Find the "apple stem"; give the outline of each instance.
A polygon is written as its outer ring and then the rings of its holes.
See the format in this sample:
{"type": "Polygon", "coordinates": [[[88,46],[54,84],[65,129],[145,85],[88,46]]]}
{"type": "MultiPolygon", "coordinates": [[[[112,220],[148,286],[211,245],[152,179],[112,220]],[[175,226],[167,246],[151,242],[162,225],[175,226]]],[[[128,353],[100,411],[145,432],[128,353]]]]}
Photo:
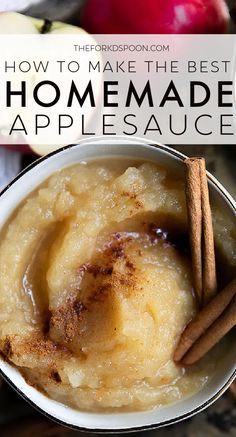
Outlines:
{"type": "Polygon", "coordinates": [[[52,26],[52,21],[48,19],[46,19],[45,18],[44,23],[41,29],[40,33],[43,34],[49,33],[52,26]]]}

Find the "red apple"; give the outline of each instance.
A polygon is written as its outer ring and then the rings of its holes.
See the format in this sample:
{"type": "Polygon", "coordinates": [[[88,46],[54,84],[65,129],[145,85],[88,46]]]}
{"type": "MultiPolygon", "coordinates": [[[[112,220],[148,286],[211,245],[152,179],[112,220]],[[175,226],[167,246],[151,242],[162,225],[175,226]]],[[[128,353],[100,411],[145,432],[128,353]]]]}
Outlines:
{"type": "Polygon", "coordinates": [[[102,33],[139,34],[184,34],[215,33],[222,33],[226,31],[229,20],[229,14],[228,9],[224,0],[128,0],[88,0],[85,5],[82,15],[82,25],[88,32],[102,34],[102,33]]]}

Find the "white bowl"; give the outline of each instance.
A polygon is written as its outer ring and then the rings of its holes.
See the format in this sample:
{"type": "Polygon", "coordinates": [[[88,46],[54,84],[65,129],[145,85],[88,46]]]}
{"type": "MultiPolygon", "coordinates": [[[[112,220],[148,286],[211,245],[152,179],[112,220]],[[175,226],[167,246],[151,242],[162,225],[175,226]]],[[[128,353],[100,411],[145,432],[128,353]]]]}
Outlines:
{"type": "MultiPolygon", "coordinates": [[[[232,382],[236,375],[235,354],[236,350],[235,343],[231,342],[233,346],[229,348],[211,381],[199,392],[174,404],[144,412],[110,414],[81,412],[50,399],[26,383],[18,370],[0,359],[0,369],[4,378],[28,401],[44,414],[64,425],[77,429],[103,433],[110,432],[124,432],[150,429],[172,424],[188,418],[206,408],[222,395],[232,382]]],[[[172,167],[182,175],[184,168],[183,163],[184,155],[172,149],[162,145],[147,144],[144,140],[138,139],[129,140],[123,137],[100,138],[83,141],[78,145],[68,146],[36,161],[19,175],[0,195],[0,228],[4,225],[11,214],[22,200],[40,184],[55,171],[76,162],[94,159],[98,157],[116,157],[121,156],[154,161],[172,167]]],[[[208,173],[211,194],[214,201],[230,215],[236,223],[236,205],[233,199],[216,179],[208,173]]]]}

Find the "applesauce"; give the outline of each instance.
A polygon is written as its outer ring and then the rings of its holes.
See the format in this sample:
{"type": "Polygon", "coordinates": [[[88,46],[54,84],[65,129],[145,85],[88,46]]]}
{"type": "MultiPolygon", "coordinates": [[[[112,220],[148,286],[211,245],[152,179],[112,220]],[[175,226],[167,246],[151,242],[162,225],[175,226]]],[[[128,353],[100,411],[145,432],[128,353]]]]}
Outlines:
{"type": "MultiPolygon", "coordinates": [[[[27,381],[52,398],[75,408],[90,411],[131,411],[144,410],[175,402],[200,390],[213,375],[225,344],[220,344],[198,364],[188,369],[177,366],[173,361],[173,354],[181,333],[188,322],[196,313],[196,303],[192,286],[191,264],[188,243],[184,182],[169,171],[149,162],[142,163],[121,159],[115,159],[78,164],[61,170],[54,174],[22,203],[2,231],[0,250],[0,349],[3,357],[18,368],[27,381]]],[[[223,250],[227,252],[229,259],[235,261],[236,257],[235,241],[231,233],[225,233],[223,250]]],[[[216,221],[216,237],[221,236],[223,231],[216,221]]]]}

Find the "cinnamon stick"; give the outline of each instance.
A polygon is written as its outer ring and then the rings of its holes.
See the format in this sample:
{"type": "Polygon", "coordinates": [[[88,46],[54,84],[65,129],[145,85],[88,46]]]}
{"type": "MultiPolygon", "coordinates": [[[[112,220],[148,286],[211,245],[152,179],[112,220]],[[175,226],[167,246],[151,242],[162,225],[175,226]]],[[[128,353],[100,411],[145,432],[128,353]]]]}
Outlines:
{"type": "Polygon", "coordinates": [[[236,324],[236,295],[234,297],[229,305],[222,314],[193,345],[183,358],[181,364],[186,365],[191,365],[197,362],[223,338],[236,324]]]}
{"type": "Polygon", "coordinates": [[[202,295],[202,305],[205,305],[213,298],[217,291],[216,266],[215,260],[214,237],[212,221],[211,206],[210,208],[209,194],[207,178],[205,160],[201,159],[199,162],[200,168],[201,191],[202,201],[202,213],[203,235],[203,266],[202,264],[203,272],[202,295]]]}
{"type": "Polygon", "coordinates": [[[217,288],[216,271],[213,229],[208,187],[205,163],[204,158],[189,158],[185,160],[186,172],[186,197],[188,216],[190,241],[193,269],[193,279],[195,292],[198,299],[199,306],[201,307],[210,301],[212,297],[216,294],[217,288]]]}
{"type": "Polygon", "coordinates": [[[229,284],[224,290],[217,295],[217,286],[213,228],[205,163],[205,160],[201,158],[192,158],[185,160],[186,168],[186,194],[190,240],[192,256],[194,288],[198,298],[199,306],[204,308],[197,315],[188,325],[182,334],[174,354],[174,361],[186,365],[194,364],[208,352],[232,327],[236,325],[236,279],[229,284]]]}
{"type": "Polygon", "coordinates": [[[202,219],[201,196],[201,191],[200,176],[199,163],[197,159],[185,159],[186,169],[186,198],[188,217],[190,242],[192,258],[193,270],[193,276],[194,288],[199,304],[201,303],[202,299],[202,263],[201,250],[202,228],[202,219]]]}
{"type": "MultiPolygon", "coordinates": [[[[189,365],[189,360],[196,362],[199,357],[199,344],[195,350],[193,345],[207,331],[210,326],[218,323],[218,319],[224,312],[232,300],[232,299],[236,297],[236,279],[226,286],[223,291],[217,294],[196,316],[187,326],[183,332],[174,354],[174,362],[182,362],[183,364],[187,364],[185,357],[189,365]],[[190,358],[186,354],[192,347],[190,358]]],[[[209,331],[206,338],[205,338],[203,346],[206,345],[205,341],[207,340],[207,348],[213,346],[215,342],[215,338],[220,338],[223,337],[226,328],[232,325],[233,321],[236,321],[230,310],[226,317],[224,316],[223,321],[226,323],[225,328],[220,325],[222,332],[219,332],[218,326],[214,327],[213,331],[209,331]],[[216,328],[217,336],[215,337],[215,333],[214,330],[216,328]]],[[[201,353],[202,357],[205,352],[201,353]]]]}

